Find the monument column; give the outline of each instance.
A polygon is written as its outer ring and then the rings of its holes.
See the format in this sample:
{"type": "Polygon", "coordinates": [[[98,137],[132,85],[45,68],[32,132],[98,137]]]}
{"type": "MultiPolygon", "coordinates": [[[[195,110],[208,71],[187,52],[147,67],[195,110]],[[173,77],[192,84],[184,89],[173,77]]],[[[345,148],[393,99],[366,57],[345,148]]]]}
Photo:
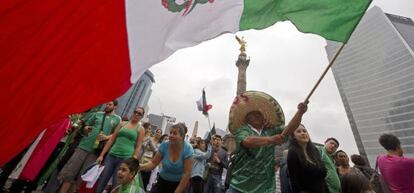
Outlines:
{"type": "MultiPolygon", "coordinates": [[[[246,74],[247,68],[249,65],[250,59],[247,59],[246,50],[246,42],[242,36],[241,40],[239,37],[235,36],[240,45],[240,53],[236,62],[236,65],[238,69],[238,74],[237,89],[236,94],[238,95],[246,91],[246,74]]],[[[236,143],[234,137],[231,133],[229,133],[225,136],[224,143],[227,148],[229,153],[231,153],[235,151],[236,147],[236,143]]]]}

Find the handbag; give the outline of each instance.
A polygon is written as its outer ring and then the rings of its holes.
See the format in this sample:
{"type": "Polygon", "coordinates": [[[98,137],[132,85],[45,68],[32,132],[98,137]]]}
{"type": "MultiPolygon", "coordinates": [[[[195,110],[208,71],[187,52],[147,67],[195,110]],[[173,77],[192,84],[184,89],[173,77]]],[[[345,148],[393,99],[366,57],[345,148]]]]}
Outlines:
{"type": "Polygon", "coordinates": [[[372,187],[375,191],[377,193],[391,193],[391,192],[388,186],[383,178],[383,176],[379,173],[378,164],[379,155],[376,160],[376,163],[375,170],[370,178],[370,183],[372,187]]]}
{"type": "MultiPolygon", "coordinates": [[[[102,140],[101,142],[100,140],[95,150],[95,153],[99,156],[103,150],[105,146],[107,141],[106,140],[102,140]]],[[[104,123],[106,118],[106,114],[104,113],[102,122],[99,132],[100,135],[103,130],[104,123]]]]}

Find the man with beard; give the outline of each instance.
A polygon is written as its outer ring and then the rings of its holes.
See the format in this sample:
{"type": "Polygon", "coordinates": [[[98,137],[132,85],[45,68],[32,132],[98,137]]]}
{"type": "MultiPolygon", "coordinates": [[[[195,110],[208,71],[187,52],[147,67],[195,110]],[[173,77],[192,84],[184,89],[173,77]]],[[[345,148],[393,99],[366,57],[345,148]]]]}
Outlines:
{"type": "Polygon", "coordinates": [[[114,100],[107,103],[104,112],[98,112],[93,115],[85,122],[85,126],[83,130],[81,130],[82,134],[84,135],[74,153],[69,160],[62,169],[58,177],[62,184],[60,191],[62,193],[66,193],[70,192],[71,186],[75,184],[77,190],[80,183],[80,176],[84,171],[87,167],[94,163],[97,158],[96,149],[100,141],[105,141],[109,139],[115,127],[120,124],[121,120],[119,116],[115,114],[115,110],[118,104],[117,100],[114,100]]]}

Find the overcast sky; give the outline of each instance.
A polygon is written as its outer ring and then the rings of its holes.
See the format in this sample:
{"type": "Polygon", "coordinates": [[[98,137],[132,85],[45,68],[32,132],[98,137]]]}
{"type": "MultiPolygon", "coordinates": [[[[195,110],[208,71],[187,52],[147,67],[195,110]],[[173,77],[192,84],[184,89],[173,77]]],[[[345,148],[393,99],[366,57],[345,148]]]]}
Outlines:
{"type": "MultiPolygon", "coordinates": [[[[178,121],[186,123],[191,133],[195,121],[199,120],[199,131],[198,136],[203,136],[208,129],[207,119],[197,110],[195,101],[200,98],[202,88],[206,89],[208,103],[213,105],[210,115],[211,123],[215,122],[218,128],[226,129],[228,121],[228,112],[236,93],[237,75],[237,69],[235,65],[239,52],[239,45],[236,41],[233,34],[226,34],[196,46],[178,51],[166,60],[150,69],[154,74],[156,82],[152,87],[153,91],[149,103],[150,113],[163,114],[176,117],[178,121]]],[[[247,53],[251,60],[247,72],[247,90],[259,90],[270,94],[281,104],[287,121],[291,119],[299,102],[303,101],[328,63],[325,50],[326,41],[317,35],[299,33],[291,23],[282,22],[264,30],[252,30],[236,33],[240,36],[244,36],[247,43],[247,53]]],[[[323,142],[325,138],[333,136],[337,138],[341,143],[340,149],[344,149],[348,154],[358,153],[348,120],[331,71],[330,71],[310,100],[309,108],[302,121],[307,127],[314,142],[323,142]]],[[[380,7],[384,12],[414,18],[414,2],[410,0],[374,0],[372,4],[380,7]]]]}

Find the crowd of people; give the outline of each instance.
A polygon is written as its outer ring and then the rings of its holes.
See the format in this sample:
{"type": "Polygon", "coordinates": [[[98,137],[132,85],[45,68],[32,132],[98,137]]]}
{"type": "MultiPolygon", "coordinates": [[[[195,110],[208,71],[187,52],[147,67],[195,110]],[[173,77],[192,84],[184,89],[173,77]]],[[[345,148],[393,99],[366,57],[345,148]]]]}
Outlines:
{"type": "MultiPolygon", "coordinates": [[[[151,123],[140,123],[145,114],[145,108],[137,107],[131,117],[122,119],[114,113],[117,106],[116,100],[106,103],[104,112],[86,112],[72,120],[72,126],[65,142],[69,148],[59,148],[61,156],[56,157],[58,163],[55,166],[42,187],[42,192],[83,193],[86,185],[81,176],[94,164],[104,167],[91,191],[97,193],[107,192],[130,193],[146,192],[153,193],[331,193],[414,193],[414,158],[404,157],[399,139],[391,134],[380,135],[379,144],[387,150],[385,154],[378,156],[375,169],[370,167],[365,156],[357,155],[349,156],[344,150],[338,150],[340,143],[335,137],[327,138],[324,144],[313,143],[308,132],[308,128],[302,123],[302,116],[307,112],[307,103],[300,103],[294,116],[286,126],[275,123],[283,119],[276,108],[263,109],[256,105],[247,106],[256,100],[246,94],[242,99],[245,103],[236,100],[231,109],[230,128],[235,139],[236,151],[229,153],[223,143],[222,136],[215,134],[206,139],[199,137],[186,139],[188,129],[184,123],[178,123],[171,126],[168,133],[163,134],[161,129],[152,129],[151,123]],[[280,162],[275,159],[275,146],[289,142],[289,148],[284,151],[280,162]],[[278,178],[281,182],[276,184],[278,178]],[[275,115],[280,116],[273,119],[275,115]],[[350,159],[353,164],[351,168],[350,159]]],[[[278,105],[266,97],[264,104],[270,106],[278,105]]]]}

